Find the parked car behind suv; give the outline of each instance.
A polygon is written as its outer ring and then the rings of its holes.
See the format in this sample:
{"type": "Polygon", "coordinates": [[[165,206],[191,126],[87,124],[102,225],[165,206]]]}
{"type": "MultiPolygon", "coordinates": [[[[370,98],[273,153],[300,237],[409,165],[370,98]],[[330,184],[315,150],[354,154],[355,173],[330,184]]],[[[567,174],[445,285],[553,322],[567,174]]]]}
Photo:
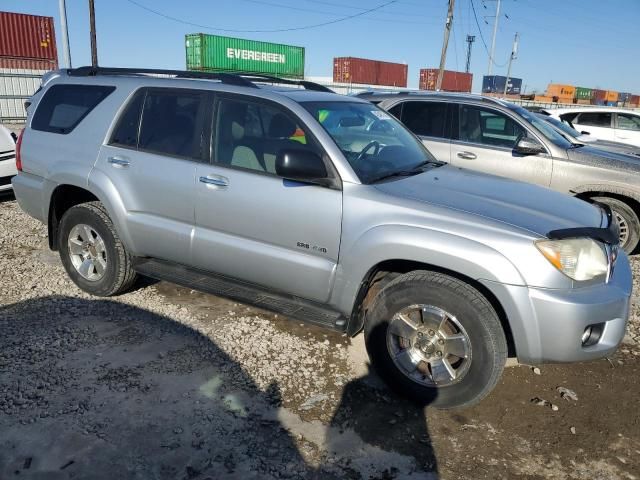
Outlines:
{"type": "Polygon", "coordinates": [[[82,68],[50,74],[32,100],[18,153],[20,172],[12,182],[21,208],[48,225],[50,247],[58,252],[68,275],[81,289],[98,296],[114,295],[129,289],[138,274],[164,279],[252,304],[352,335],[363,330],[372,365],[390,385],[417,401],[442,407],[469,406],[486,396],[499,379],[509,349],[524,362],[587,360],[611,354],[624,336],[631,291],[631,272],[626,254],[618,251],[617,225],[609,211],[541,187],[461,169],[437,161],[414,136],[390,115],[365,101],[337,95],[318,85],[263,77],[189,72],[82,68]],[[172,78],[150,77],[158,72],[172,78]]]}
{"type": "Polygon", "coordinates": [[[590,146],[570,142],[549,123],[521,107],[498,99],[476,95],[445,93],[401,94],[380,94],[364,93],[359,98],[377,101],[378,106],[392,113],[420,138],[437,159],[453,165],[542,185],[587,201],[606,204],[612,209],[619,224],[621,244],[628,253],[634,251],[640,240],[640,161],[630,156],[601,150],[590,146]]]}
{"type": "Polygon", "coordinates": [[[555,118],[571,122],[578,131],[587,132],[598,139],[626,143],[640,148],[640,112],[618,108],[596,107],[572,107],[570,108],[544,109],[546,113],[555,118]]]}
{"type": "Polygon", "coordinates": [[[15,162],[15,151],[16,147],[15,142],[16,138],[10,130],[2,125],[0,125],[0,192],[6,191],[11,189],[11,179],[17,172],[15,162]]]}

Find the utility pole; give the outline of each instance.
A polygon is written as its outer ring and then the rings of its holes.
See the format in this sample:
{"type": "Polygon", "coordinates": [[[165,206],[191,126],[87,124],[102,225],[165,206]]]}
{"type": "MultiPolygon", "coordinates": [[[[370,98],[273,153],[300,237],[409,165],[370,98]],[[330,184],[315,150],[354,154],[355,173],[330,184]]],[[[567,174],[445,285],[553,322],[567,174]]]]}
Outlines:
{"type": "Polygon", "coordinates": [[[65,68],[72,68],[71,59],[68,31],[67,23],[66,4],[65,0],[59,0],[59,11],[61,22],[61,31],[63,48],[64,64],[65,68]]]}
{"type": "Polygon", "coordinates": [[[438,76],[436,84],[436,91],[439,91],[441,88],[446,60],[446,55],[447,51],[450,32],[452,25],[455,0],[449,0],[449,4],[447,18],[445,26],[444,37],[443,45],[441,54],[441,58],[438,76]]]}
{"type": "Polygon", "coordinates": [[[503,95],[506,95],[508,87],[510,76],[511,71],[512,61],[516,59],[517,57],[518,41],[519,35],[516,31],[515,35],[511,53],[508,65],[508,69],[505,84],[503,95]]]}
{"type": "Polygon", "coordinates": [[[95,21],[95,15],[94,0],[89,0],[90,26],[91,53],[92,67],[98,67],[97,46],[96,32],[95,21]]]}
{"type": "Polygon", "coordinates": [[[469,35],[466,36],[466,41],[468,44],[467,48],[467,52],[466,65],[465,72],[468,73],[470,72],[470,65],[472,46],[475,40],[475,36],[469,35]]]}
{"type": "Polygon", "coordinates": [[[497,0],[496,12],[494,20],[494,26],[493,31],[491,48],[490,53],[488,71],[488,75],[492,74],[495,50],[495,44],[498,25],[499,20],[501,0],[497,0]]]}

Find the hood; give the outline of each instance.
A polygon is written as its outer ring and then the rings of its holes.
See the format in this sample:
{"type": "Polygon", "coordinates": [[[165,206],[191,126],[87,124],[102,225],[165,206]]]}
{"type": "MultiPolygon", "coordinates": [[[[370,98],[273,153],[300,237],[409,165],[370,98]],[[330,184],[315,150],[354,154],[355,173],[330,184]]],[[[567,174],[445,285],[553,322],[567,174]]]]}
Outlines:
{"type": "MultiPolygon", "coordinates": [[[[632,168],[635,172],[640,172],[640,155],[636,154],[640,152],[639,148],[631,146],[626,146],[626,150],[638,152],[635,154],[629,154],[620,152],[617,147],[600,147],[601,141],[586,145],[568,149],[567,152],[568,158],[573,161],[583,162],[584,161],[599,163],[606,161],[608,167],[616,167],[626,169],[632,168]]],[[[614,144],[617,142],[609,142],[614,144]]]]}
{"type": "Polygon", "coordinates": [[[640,147],[619,142],[604,140],[597,139],[593,139],[589,144],[590,147],[607,150],[623,154],[640,156],[640,147]]]}
{"type": "Polygon", "coordinates": [[[551,230],[580,227],[601,227],[602,213],[596,208],[583,201],[546,188],[501,177],[481,173],[446,165],[416,175],[376,185],[378,189],[388,194],[434,205],[446,207],[487,218],[544,236],[551,230]]]}

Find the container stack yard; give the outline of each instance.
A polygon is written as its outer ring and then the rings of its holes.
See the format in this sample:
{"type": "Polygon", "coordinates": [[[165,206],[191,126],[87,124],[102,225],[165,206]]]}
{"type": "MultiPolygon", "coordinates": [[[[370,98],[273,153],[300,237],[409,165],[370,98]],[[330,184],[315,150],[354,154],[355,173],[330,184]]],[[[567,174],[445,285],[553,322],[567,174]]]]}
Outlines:
{"type": "Polygon", "coordinates": [[[577,104],[603,106],[612,106],[636,108],[640,106],[640,96],[625,92],[618,92],[611,90],[593,89],[585,87],[576,87],[571,85],[557,84],[549,84],[544,97],[540,97],[536,96],[536,100],[543,101],[554,102],[564,104],[577,104]]]}
{"type": "Polygon", "coordinates": [[[0,12],[0,121],[21,121],[26,115],[23,102],[32,95],[40,84],[42,75],[48,71],[58,68],[58,61],[53,18],[47,17],[6,12],[0,12]]]}
{"type": "MultiPolygon", "coordinates": [[[[443,78],[441,88],[442,91],[470,93],[472,88],[473,75],[469,73],[445,70],[443,74],[443,78]]],[[[436,90],[437,79],[439,72],[439,68],[428,68],[420,70],[419,83],[419,90],[436,90]]]]}

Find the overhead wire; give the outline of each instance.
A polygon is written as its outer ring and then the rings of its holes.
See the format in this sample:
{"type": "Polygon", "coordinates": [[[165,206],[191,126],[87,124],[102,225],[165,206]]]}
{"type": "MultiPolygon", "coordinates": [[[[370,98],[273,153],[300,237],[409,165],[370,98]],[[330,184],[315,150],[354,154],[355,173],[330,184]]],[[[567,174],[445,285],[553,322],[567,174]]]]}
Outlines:
{"type": "Polygon", "coordinates": [[[480,37],[485,50],[490,60],[495,66],[499,67],[503,67],[507,65],[508,60],[502,64],[498,64],[492,56],[487,45],[482,32],[478,19],[475,7],[473,0],[470,0],[475,20],[480,37]]]}
{"type": "Polygon", "coordinates": [[[304,30],[326,26],[354,19],[379,10],[389,5],[396,3],[399,0],[390,0],[369,9],[332,20],[308,25],[274,29],[234,29],[218,27],[200,24],[169,15],[154,9],[140,3],[136,0],[125,0],[128,2],[148,12],[174,22],[208,30],[232,33],[271,33],[304,30]]]}

